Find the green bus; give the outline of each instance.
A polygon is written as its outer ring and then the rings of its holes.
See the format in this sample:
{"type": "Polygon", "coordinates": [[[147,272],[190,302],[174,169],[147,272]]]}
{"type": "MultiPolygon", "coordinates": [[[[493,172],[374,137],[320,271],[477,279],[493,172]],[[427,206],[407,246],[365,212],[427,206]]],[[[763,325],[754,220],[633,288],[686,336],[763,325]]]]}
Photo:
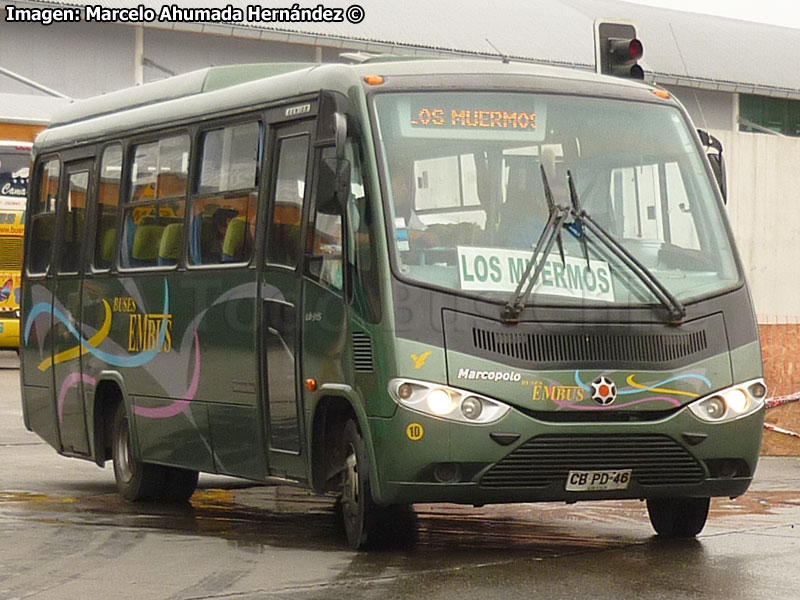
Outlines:
{"type": "Polygon", "coordinates": [[[744,494],[757,464],[766,394],[754,311],[711,164],[685,111],[668,92],[640,83],[558,68],[484,61],[371,59],[361,64],[275,64],[216,67],[70,105],[35,142],[26,234],[21,330],[21,373],[25,424],[63,455],[113,464],[118,489],[127,500],[187,501],[201,472],[304,485],[321,494],[337,494],[349,543],[357,548],[379,545],[414,502],[486,503],[645,499],[652,524],[660,536],[694,537],[705,525],[710,497],[744,494]]]}

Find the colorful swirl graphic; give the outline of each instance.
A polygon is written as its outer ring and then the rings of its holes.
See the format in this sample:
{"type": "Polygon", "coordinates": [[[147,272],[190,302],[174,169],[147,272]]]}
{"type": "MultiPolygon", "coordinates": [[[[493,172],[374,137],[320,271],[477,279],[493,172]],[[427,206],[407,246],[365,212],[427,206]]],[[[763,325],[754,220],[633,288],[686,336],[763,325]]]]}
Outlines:
{"type": "Polygon", "coordinates": [[[170,418],[182,413],[187,409],[194,398],[196,394],[199,382],[200,372],[200,354],[199,339],[196,328],[194,331],[195,351],[194,372],[189,386],[184,396],[168,405],[163,407],[145,407],[138,405],[133,405],[133,411],[136,415],[152,419],[159,419],[170,418]]]}
{"type": "MultiPolygon", "coordinates": [[[[671,377],[657,383],[647,386],[636,383],[633,379],[634,375],[630,374],[625,381],[633,387],[625,389],[618,389],[618,395],[634,394],[649,391],[653,391],[663,393],[669,393],[694,397],[699,395],[679,390],[669,389],[661,387],[667,384],[676,381],[691,379],[697,380],[704,384],[710,389],[712,385],[711,381],[703,375],[695,373],[689,373],[671,377]]],[[[575,381],[577,385],[589,392],[590,386],[586,384],[581,380],[579,371],[576,370],[574,376],[575,381]]]]}
{"type": "Polygon", "coordinates": [[[87,383],[91,385],[95,385],[96,379],[87,375],[75,372],[68,375],[64,380],[58,393],[57,404],[58,417],[59,423],[63,422],[63,409],[66,396],[68,389],[79,382],[87,383]]]}
{"type": "Polygon", "coordinates": [[[112,318],[112,312],[109,303],[104,298],[103,301],[105,312],[104,322],[98,332],[87,341],[68,349],[58,353],[51,358],[47,358],[38,365],[39,371],[45,371],[53,365],[68,361],[83,355],[89,352],[89,348],[98,347],[107,336],[111,328],[112,318]]]}
{"type": "Polygon", "coordinates": [[[639,399],[620,404],[616,403],[612,405],[600,406],[602,405],[580,405],[558,400],[551,400],[558,406],[575,410],[592,411],[600,411],[617,410],[639,404],[654,402],[656,401],[669,403],[676,407],[680,407],[680,402],[673,398],[666,396],[653,396],[645,398],[639,399]]]}
{"type": "MultiPolygon", "coordinates": [[[[71,320],[58,309],[47,302],[40,302],[33,306],[28,315],[24,333],[24,340],[27,345],[35,319],[42,314],[49,314],[52,309],[53,318],[61,322],[78,342],[78,345],[54,356],[52,361],[45,360],[39,366],[40,370],[45,370],[55,364],[66,361],[87,353],[112,366],[131,368],[143,366],[155,358],[166,337],[166,320],[161,321],[158,337],[158,343],[154,345],[152,349],[132,355],[124,356],[115,355],[99,350],[96,346],[100,344],[107,335],[108,330],[101,337],[106,321],[96,335],[87,340],[72,324],[71,320]]],[[[167,281],[164,280],[164,293],[163,314],[169,314],[169,290],[167,281]]],[[[109,331],[111,326],[110,309],[107,302],[103,300],[106,310],[106,317],[109,331]]]]}

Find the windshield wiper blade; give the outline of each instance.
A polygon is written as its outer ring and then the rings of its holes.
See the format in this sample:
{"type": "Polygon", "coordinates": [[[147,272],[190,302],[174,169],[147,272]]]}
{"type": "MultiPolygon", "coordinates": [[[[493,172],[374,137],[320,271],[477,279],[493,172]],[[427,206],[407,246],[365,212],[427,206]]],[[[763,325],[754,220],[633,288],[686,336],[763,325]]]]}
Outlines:
{"type": "Polygon", "coordinates": [[[557,241],[562,259],[565,263],[565,258],[561,236],[561,230],[564,223],[570,215],[569,208],[557,205],[554,201],[544,168],[540,165],[549,215],[548,221],[538,239],[530,260],[514,292],[505,305],[502,315],[503,321],[508,324],[515,324],[519,322],[519,317],[524,307],[525,303],[545,265],[545,260],[553,246],[557,241]],[[543,260],[536,261],[541,254],[543,260]]]}
{"type": "MultiPolygon", "coordinates": [[[[634,273],[667,309],[669,313],[670,323],[675,324],[680,324],[686,316],[686,309],[682,304],[650,270],[633,255],[601,225],[586,213],[581,207],[571,174],[568,170],[568,177],[572,206],[571,212],[576,222],[580,223],[584,246],[586,252],[584,228],[588,228],[597,238],[604,245],[634,273]]],[[[588,263],[588,251],[586,255],[588,263]]]]}
{"type": "MultiPolygon", "coordinates": [[[[574,219],[572,223],[568,226],[568,230],[572,231],[580,239],[587,264],[587,268],[591,269],[588,250],[587,239],[585,233],[585,229],[582,224],[578,219],[574,219]],[[578,228],[577,233],[572,229],[578,228]]],[[[570,171],[567,171],[567,176],[571,202],[574,215],[584,213],[583,212],[575,186],[573,177],[570,171]]]]}

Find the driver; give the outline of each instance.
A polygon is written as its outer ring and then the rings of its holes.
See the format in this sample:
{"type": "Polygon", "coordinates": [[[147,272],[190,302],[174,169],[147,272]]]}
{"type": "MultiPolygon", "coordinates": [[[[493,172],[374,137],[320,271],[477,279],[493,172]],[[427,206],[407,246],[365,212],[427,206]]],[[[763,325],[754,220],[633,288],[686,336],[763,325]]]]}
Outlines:
{"type": "Polygon", "coordinates": [[[391,196],[393,204],[395,219],[394,225],[395,237],[400,251],[430,246],[432,241],[427,231],[427,227],[417,214],[414,208],[414,196],[415,190],[413,168],[413,162],[405,162],[397,161],[390,164],[389,171],[391,186],[391,196]]]}

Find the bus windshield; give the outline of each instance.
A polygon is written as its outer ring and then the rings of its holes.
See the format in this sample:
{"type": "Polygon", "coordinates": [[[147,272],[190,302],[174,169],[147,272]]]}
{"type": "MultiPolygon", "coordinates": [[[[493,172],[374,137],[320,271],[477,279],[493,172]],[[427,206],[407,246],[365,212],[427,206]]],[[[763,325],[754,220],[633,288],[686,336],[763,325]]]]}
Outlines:
{"type": "MultiPolygon", "coordinates": [[[[709,176],[684,118],[675,106],[597,98],[506,92],[417,92],[379,94],[375,102],[387,202],[388,227],[394,241],[397,272],[405,278],[463,293],[504,301],[515,291],[549,216],[545,187],[549,187],[553,203],[568,206],[572,202],[567,182],[570,173],[582,208],[681,301],[717,292],[741,281],[709,176]]],[[[575,223],[567,222],[562,230],[563,257],[556,245],[549,256],[527,303],[569,303],[640,304],[656,302],[651,290],[603,244],[575,223]]]]}

